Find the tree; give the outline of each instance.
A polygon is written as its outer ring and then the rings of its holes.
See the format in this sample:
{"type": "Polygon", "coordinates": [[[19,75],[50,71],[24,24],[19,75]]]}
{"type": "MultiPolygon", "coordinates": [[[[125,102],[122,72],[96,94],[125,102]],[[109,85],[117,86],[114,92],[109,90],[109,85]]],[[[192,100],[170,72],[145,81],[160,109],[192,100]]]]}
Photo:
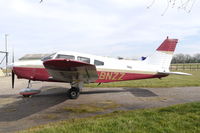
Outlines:
{"type": "Polygon", "coordinates": [[[174,56],[172,60],[172,63],[184,63],[185,61],[185,59],[184,54],[178,54],[174,55],[174,56]]]}
{"type": "MultiPolygon", "coordinates": [[[[166,0],[167,2],[167,3],[166,7],[161,15],[163,16],[168,10],[171,6],[171,8],[176,8],[186,11],[188,13],[190,13],[196,1],[197,0],[166,0]]],[[[148,6],[146,7],[148,8],[152,7],[154,4],[155,2],[156,4],[156,0],[152,0],[151,4],[148,6]]]]}
{"type": "Polygon", "coordinates": [[[195,54],[194,57],[195,63],[200,63],[200,54],[198,53],[199,54],[195,54]]]}
{"type": "Polygon", "coordinates": [[[177,54],[173,56],[172,63],[175,63],[173,64],[178,63],[200,63],[200,54],[199,53],[192,56],[188,54],[183,55],[185,54],[177,54]]]}

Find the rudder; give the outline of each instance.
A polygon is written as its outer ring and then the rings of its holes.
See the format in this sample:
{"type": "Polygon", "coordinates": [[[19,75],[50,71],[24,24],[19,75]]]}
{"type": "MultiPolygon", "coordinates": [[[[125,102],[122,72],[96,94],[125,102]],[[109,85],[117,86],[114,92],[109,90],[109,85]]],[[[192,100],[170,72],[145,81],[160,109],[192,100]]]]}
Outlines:
{"type": "Polygon", "coordinates": [[[177,42],[178,44],[178,39],[169,39],[167,36],[167,40],[166,38],[161,45],[157,48],[155,53],[148,57],[147,58],[145,61],[147,63],[153,65],[155,65],[155,67],[158,67],[160,71],[169,71],[169,69],[172,58],[174,52],[176,47],[177,42]]]}

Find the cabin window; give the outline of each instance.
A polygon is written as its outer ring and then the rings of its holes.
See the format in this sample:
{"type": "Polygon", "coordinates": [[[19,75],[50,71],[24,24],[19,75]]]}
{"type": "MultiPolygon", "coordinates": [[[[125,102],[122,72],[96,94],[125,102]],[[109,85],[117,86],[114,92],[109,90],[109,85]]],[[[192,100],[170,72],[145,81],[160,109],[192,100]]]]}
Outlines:
{"type": "Polygon", "coordinates": [[[53,58],[55,54],[56,53],[52,54],[48,56],[42,58],[41,60],[44,61],[51,59],[53,59],[53,58]]]}
{"type": "Polygon", "coordinates": [[[132,69],[132,66],[127,65],[127,68],[132,69]]]}
{"type": "Polygon", "coordinates": [[[78,56],[77,59],[78,60],[86,63],[90,63],[90,58],[78,56]]]}
{"type": "Polygon", "coordinates": [[[58,54],[56,58],[62,59],[66,59],[75,60],[75,56],[71,55],[68,55],[58,54]]]}
{"type": "Polygon", "coordinates": [[[104,64],[104,62],[98,60],[94,60],[94,65],[99,66],[105,65],[104,64]]]}

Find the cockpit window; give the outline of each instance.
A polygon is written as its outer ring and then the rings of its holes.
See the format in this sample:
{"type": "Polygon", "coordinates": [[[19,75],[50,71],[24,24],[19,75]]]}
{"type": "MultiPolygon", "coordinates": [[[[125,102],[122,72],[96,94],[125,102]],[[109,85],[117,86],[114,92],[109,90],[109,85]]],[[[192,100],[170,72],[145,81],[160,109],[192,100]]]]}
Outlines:
{"type": "Polygon", "coordinates": [[[78,60],[86,63],[90,63],[90,58],[78,56],[77,59],[78,60]]]}
{"type": "Polygon", "coordinates": [[[44,61],[48,60],[53,58],[56,53],[54,53],[50,55],[42,58],[41,60],[44,61]]]}
{"type": "Polygon", "coordinates": [[[99,66],[103,66],[104,64],[104,62],[98,60],[94,60],[94,65],[99,66]]]}
{"type": "Polygon", "coordinates": [[[75,60],[75,56],[71,55],[67,55],[59,54],[55,57],[57,58],[66,59],[75,60]]]}

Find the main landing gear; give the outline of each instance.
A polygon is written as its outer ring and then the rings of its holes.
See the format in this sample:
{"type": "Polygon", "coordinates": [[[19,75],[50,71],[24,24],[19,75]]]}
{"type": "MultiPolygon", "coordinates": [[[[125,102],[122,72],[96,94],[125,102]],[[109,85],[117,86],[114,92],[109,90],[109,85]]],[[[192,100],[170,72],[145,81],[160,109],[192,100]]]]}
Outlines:
{"type": "Polygon", "coordinates": [[[83,86],[83,82],[78,82],[76,83],[71,83],[71,87],[68,91],[68,95],[70,99],[77,99],[79,97],[80,93],[80,88],[81,90],[83,86]]]}
{"type": "Polygon", "coordinates": [[[77,99],[78,98],[80,93],[80,89],[75,87],[71,87],[73,88],[69,89],[68,94],[70,99],[77,99]]]}

